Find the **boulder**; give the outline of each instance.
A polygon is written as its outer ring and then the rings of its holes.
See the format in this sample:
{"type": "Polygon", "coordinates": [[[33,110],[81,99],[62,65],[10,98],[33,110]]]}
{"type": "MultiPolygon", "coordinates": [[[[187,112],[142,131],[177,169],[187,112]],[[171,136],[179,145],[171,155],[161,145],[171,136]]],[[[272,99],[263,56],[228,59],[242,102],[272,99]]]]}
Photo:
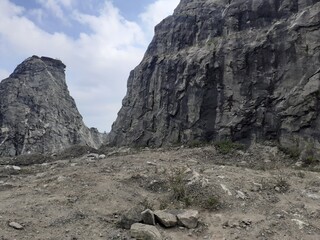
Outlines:
{"type": "Polygon", "coordinates": [[[178,223],[180,225],[187,228],[192,229],[197,227],[199,218],[199,212],[196,210],[185,210],[185,211],[177,215],[178,223]]]}
{"type": "Polygon", "coordinates": [[[173,227],[177,225],[177,217],[174,215],[164,210],[158,210],[154,212],[154,214],[156,218],[156,220],[164,226],[167,227],[173,227]]]}
{"type": "Polygon", "coordinates": [[[142,222],[146,224],[153,225],[155,225],[155,217],[153,211],[149,210],[151,209],[148,209],[144,210],[141,214],[142,218],[142,222]]]}
{"type": "Polygon", "coordinates": [[[132,237],[138,240],[162,240],[162,237],[160,233],[156,227],[154,226],[138,223],[136,223],[131,226],[130,233],[132,237]]]}
{"type": "Polygon", "coordinates": [[[142,217],[141,213],[144,209],[143,206],[138,205],[130,209],[121,215],[121,217],[119,223],[118,222],[119,227],[126,229],[130,229],[132,224],[136,223],[140,223],[142,221],[142,217]]]}

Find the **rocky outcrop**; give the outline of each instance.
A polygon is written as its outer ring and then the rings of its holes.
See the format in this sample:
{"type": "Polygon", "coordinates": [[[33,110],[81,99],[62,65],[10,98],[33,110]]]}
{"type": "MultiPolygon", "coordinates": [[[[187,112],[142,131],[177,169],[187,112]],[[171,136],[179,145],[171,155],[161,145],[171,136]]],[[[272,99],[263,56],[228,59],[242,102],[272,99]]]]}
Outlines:
{"type": "Polygon", "coordinates": [[[319,148],[320,130],[319,105],[320,71],[320,0],[181,0],[173,15],[163,20],[155,29],[155,35],[141,63],[131,73],[128,80],[128,89],[121,109],[109,135],[109,143],[113,145],[145,145],[156,146],[197,141],[208,141],[224,139],[253,141],[269,139],[278,141],[285,147],[302,147],[319,148]]]}
{"type": "Polygon", "coordinates": [[[12,156],[29,153],[44,153],[57,152],[73,145],[87,145],[93,147],[99,147],[102,142],[103,135],[98,132],[97,129],[88,129],[84,124],[81,116],[77,109],[74,99],[70,96],[65,79],[65,65],[59,60],[52,59],[47,57],[40,57],[34,56],[27,59],[16,68],[9,78],[3,80],[0,84],[0,156],[12,156]]]}

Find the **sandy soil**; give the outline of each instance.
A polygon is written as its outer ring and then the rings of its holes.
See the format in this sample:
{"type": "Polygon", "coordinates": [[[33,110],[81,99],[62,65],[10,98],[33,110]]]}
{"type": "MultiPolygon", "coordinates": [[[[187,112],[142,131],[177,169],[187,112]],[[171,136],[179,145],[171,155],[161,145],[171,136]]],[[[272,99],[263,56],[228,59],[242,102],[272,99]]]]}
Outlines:
{"type": "Polygon", "coordinates": [[[274,147],[265,147],[257,146],[247,150],[236,150],[228,154],[219,154],[213,146],[195,148],[151,149],[132,150],[128,149],[107,150],[105,159],[94,159],[85,155],[76,158],[62,159],[57,157],[49,162],[24,166],[15,169],[7,164],[0,166],[0,240],[41,239],[41,240],[70,239],[76,240],[105,239],[130,239],[129,231],[120,227],[119,223],[128,210],[140,206],[156,209],[186,208],[200,210],[200,223],[197,229],[188,229],[179,227],[167,229],[157,225],[164,239],[192,240],[201,239],[221,240],[226,239],[309,239],[320,240],[320,173],[294,167],[293,161],[286,157],[274,147]],[[195,195],[189,194],[190,205],[173,197],[175,193],[172,184],[172,179],[179,177],[174,175],[181,174],[186,184],[193,182],[198,188],[194,189],[201,198],[193,199],[195,195]],[[213,206],[203,205],[201,201],[212,196],[216,197],[213,206]],[[20,223],[24,229],[18,230],[9,226],[10,222],[20,223]]]}

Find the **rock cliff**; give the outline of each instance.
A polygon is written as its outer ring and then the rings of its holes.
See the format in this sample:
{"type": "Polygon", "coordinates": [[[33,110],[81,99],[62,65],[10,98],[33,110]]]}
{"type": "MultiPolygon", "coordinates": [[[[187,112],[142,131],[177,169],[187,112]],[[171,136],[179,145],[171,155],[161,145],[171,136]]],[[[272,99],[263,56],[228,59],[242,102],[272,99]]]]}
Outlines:
{"type": "Polygon", "coordinates": [[[19,65],[9,77],[0,82],[0,156],[12,156],[29,153],[47,153],[59,151],[76,144],[87,145],[94,147],[99,147],[102,141],[102,135],[95,129],[88,129],[84,124],[81,116],[77,109],[74,99],[70,96],[65,79],[65,65],[59,60],[52,59],[47,57],[40,57],[34,56],[27,59],[19,65]]]}
{"type": "Polygon", "coordinates": [[[208,141],[224,139],[253,141],[260,140],[276,140],[284,147],[301,148],[319,148],[320,132],[319,102],[320,76],[320,0],[181,0],[173,15],[163,20],[155,29],[155,35],[142,61],[130,74],[127,87],[127,93],[123,101],[123,105],[109,135],[109,143],[113,145],[145,145],[156,146],[197,141],[208,141]]]}

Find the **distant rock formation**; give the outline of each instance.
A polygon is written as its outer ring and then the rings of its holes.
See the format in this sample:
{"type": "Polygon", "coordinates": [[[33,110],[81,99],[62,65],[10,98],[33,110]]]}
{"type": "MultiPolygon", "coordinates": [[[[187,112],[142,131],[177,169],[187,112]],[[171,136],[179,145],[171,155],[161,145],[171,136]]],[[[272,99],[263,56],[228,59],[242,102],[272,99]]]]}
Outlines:
{"type": "Polygon", "coordinates": [[[0,82],[0,156],[12,156],[29,153],[49,153],[59,151],[76,144],[87,145],[93,147],[99,147],[102,142],[103,135],[99,133],[97,129],[88,129],[84,124],[81,116],[77,109],[74,99],[70,96],[65,79],[65,66],[61,61],[46,57],[42,57],[32,56],[20,64],[9,77],[0,82]]]}
{"type": "Polygon", "coordinates": [[[155,29],[155,35],[141,63],[132,71],[128,80],[128,89],[121,109],[109,135],[109,143],[113,145],[143,145],[158,146],[176,143],[186,143],[194,141],[211,141],[223,139],[255,141],[269,139],[278,141],[282,146],[298,148],[307,146],[320,149],[320,103],[320,0],[181,0],[173,15],[163,20],[155,29]]]}

